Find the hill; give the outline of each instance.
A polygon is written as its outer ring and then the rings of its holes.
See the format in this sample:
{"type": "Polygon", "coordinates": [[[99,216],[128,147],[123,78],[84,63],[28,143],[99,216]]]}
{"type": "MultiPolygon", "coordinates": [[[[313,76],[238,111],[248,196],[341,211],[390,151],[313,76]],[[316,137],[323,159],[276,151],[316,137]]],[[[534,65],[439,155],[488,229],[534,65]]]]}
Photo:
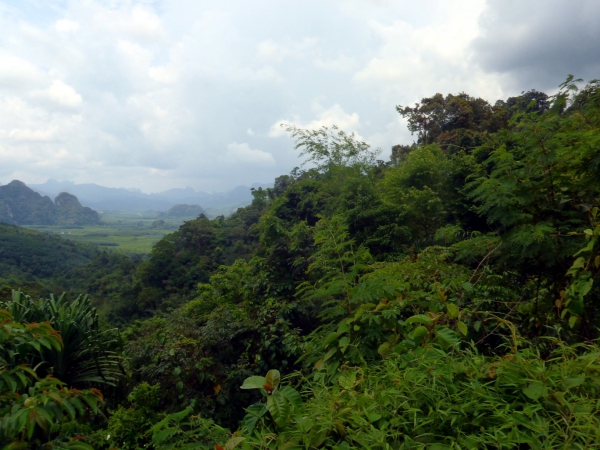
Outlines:
{"type": "Polygon", "coordinates": [[[64,192],[59,193],[54,202],[47,196],[43,196],[28,187],[22,181],[15,180],[4,186],[0,186],[0,221],[16,225],[92,225],[100,223],[100,218],[97,212],[87,207],[83,207],[74,195],[64,192]]]}
{"type": "Polygon", "coordinates": [[[56,278],[63,273],[73,268],[85,265],[91,261],[99,252],[94,246],[79,244],[69,240],[9,224],[0,223],[0,286],[12,285],[16,282],[30,282],[56,278]]]}
{"type": "Polygon", "coordinates": [[[166,213],[161,213],[159,217],[197,217],[202,214],[206,215],[205,210],[201,206],[197,205],[182,204],[178,204],[169,209],[166,213]]]}
{"type": "Polygon", "coordinates": [[[30,189],[21,181],[15,180],[4,186],[0,186],[0,221],[13,224],[28,224],[51,225],[56,224],[56,212],[52,200],[46,196],[43,197],[38,193],[30,189]]]}
{"type": "Polygon", "coordinates": [[[88,207],[83,207],[78,200],[76,196],[62,191],[56,198],[54,204],[56,211],[57,225],[86,225],[97,224],[100,222],[100,218],[97,212],[88,207]]]}

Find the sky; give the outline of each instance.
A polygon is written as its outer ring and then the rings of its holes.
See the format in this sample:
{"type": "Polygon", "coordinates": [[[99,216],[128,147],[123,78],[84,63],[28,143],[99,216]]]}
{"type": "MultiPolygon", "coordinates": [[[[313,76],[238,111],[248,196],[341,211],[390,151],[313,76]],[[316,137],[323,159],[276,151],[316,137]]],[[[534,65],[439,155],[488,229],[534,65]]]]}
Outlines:
{"type": "Polygon", "coordinates": [[[600,2],[596,0],[423,0],[219,0],[94,1],[0,0],[0,183],[18,179],[28,183],[43,183],[49,178],[154,192],[189,186],[197,190],[224,191],[239,185],[270,182],[301,164],[290,137],[280,128],[283,123],[311,129],[334,125],[365,140],[387,158],[392,145],[411,143],[414,139],[395,110],[396,105],[411,105],[438,92],[445,94],[464,92],[493,102],[532,89],[553,93],[569,73],[587,80],[600,77],[600,2]]]}

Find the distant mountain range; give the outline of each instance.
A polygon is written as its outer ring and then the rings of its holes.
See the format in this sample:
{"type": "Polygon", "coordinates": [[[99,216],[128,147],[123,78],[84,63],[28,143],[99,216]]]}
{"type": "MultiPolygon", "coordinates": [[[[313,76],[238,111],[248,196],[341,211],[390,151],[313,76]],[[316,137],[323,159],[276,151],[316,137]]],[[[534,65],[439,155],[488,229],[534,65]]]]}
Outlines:
{"type": "Polygon", "coordinates": [[[109,188],[94,184],[78,184],[68,181],[59,181],[51,179],[45,183],[27,185],[32,189],[42,195],[53,197],[62,192],[67,192],[76,196],[82,204],[95,210],[132,211],[167,211],[174,206],[179,204],[198,205],[205,209],[209,208],[232,209],[250,204],[252,200],[250,188],[267,187],[272,187],[272,184],[254,184],[250,187],[246,186],[239,186],[230,191],[217,193],[209,193],[195,190],[189,187],[172,189],[159,193],[145,194],[139,190],[120,188],[109,188]]]}
{"type": "Polygon", "coordinates": [[[10,183],[0,187],[0,222],[17,225],[91,225],[100,223],[100,218],[97,212],[80,204],[76,196],[66,192],[59,193],[53,202],[50,197],[41,195],[28,187],[21,181],[15,180],[10,183]]]}

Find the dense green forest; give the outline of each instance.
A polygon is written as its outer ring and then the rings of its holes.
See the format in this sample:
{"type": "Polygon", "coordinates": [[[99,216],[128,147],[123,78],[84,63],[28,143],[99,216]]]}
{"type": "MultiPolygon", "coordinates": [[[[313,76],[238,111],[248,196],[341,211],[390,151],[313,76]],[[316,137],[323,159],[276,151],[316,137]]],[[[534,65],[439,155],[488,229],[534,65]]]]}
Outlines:
{"type": "MultiPolygon", "coordinates": [[[[305,165],[277,178],[273,188],[253,190],[253,203],[226,218],[190,220],[157,243],[145,261],[93,250],[37,233],[29,237],[47,244],[8,247],[0,262],[15,289],[10,295],[5,281],[0,315],[0,440],[6,448],[139,449],[347,449],[600,448],[600,308],[600,251],[600,81],[582,82],[569,77],[553,97],[534,90],[493,104],[464,94],[427,97],[413,107],[397,106],[416,139],[412,145],[395,145],[389,162],[378,159],[379,151],[335,127],[310,130],[287,128],[305,165]],[[40,286],[15,286],[29,272],[38,277],[40,286]],[[60,298],[44,295],[49,288],[68,291],[60,298]]],[[[2,225],[3,235],[25,233],[21,228],[2,225]]]]}

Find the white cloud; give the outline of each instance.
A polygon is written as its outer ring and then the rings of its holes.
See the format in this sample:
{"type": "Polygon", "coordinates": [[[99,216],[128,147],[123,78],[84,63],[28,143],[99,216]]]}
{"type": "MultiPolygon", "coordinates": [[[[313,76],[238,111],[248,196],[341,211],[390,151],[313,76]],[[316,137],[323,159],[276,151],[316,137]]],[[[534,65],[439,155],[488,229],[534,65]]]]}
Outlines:
{"type": "MultiPolygon", "coordinates": [[[[163,1],[88,0],[63,2],[58,10],[52,2],[14,2],[14,6],[0,10],[0,137],[0,182],[23,176],[24,181],[44,181],[46,177],[154,190],[189,185],[197,189],[218,190],[241,184],[269,181],[297,165],[291,140],[271,138],[285,135],[280,123],[313,129],[334,124],[346,131],[359,131],[369,143],[384,148],[413,141],[395,110],[397,104],[410,104],[434,93],[465,92],[493,101],[535,86],[518,84],[521,75],[532,64],[528,54],[546,60],[551,51],[536,52],[538,37],[556,31],[566,8],[573,8],[568,0],[553,0],[548,7],[528,6],[539,18],[532,21],[510,2],[499,0],[430,0],[424,3],[405,0],[306,0],[302,2],[261,1],[259,8],[255,2],[194,0],[163,1]],[[505,29],[511,29],[509,45],[502,48],[504,65],[490,67],[485,58],[495,60],[494,44],[505,29]],[[530,24],[526,33],[518,34],[520,23],[530,24]],[[513,52],[514,46],[526,47],[527,52],[513,52]],[[508,23],[514,13],[519,20],[508,23]]],[[[573,9],[566,29],[570,34],[582,28],[594,38],[593,9],[573,9]]],[[[570,61],[586,60],[590,71],[598,48],[589,38],[586,55],[573,52],[570,61]]]]}
{"type": "Polygon", "coordinates": [[[177,79],[177,75],[174,70],[164,66],[158,66],[154,67],[150,67],[148,70],[148,75],[154,80],[163,83],[167,84],[175,82],[177,79]]]}
{"type": "Polygon", "coordinates": [[[80,28],[80,24],[77,22],[71,20],[65,19],[61,19],[55,22],[55,29],[60,32],[71,32],[78,31],[80,28]]]}
{"type": "Polygon", "coordinates": [[[78,108],[82,103],[82,96],[76,92],[74,88],[59,80],[53,80],[49,88],[42,90],[33,91],[30,95],[32,98],[45,100],[53,103],[61,107],[70,108],[78,108]]]}
{"type": "Polygon", "coordinates": [[[161,20],[153,10],[142,5],[138,4],[133,7],[128,21],[122,24],[123,29],[135,36],[145,39],[154,39],[163,37],[165,33],[163,29],[161,20]]]}
{"type": "Polygon", "coordinates": [[[29,86],[35,86],[43,83],[46,75],[43,70],[39,68],[28,60],[18,57],[6,51],[0,50],[0,90],[3,88],[25,88],[29,86]]]}
{"type": "Polygon", "coordinates": [[[270,153],[256,149],[251,149],[247,143],[238,144],[237,142],[233,142],[228,145],[223,159],[228,163],[237,164],[266,165],[271,166],[275,164],[275,161],[273,157],[270,153]]]}
{"type": "Polygon", "coordinates": [[[78,8],[81,14],[85,16],[86,21],[99,30],[103,30],[115,35],[144,42],[152,42],[159,41],[166,37],[166,33],[162,21],[155,11],[149,6],[140,4],[136,4],[129,8],[125,1],[120,8],[111,8],[98,3],[89,2],[87,6],[78,8]]]}
{"type": "Polygon", "coordinates": [[[51,128],[52,129],[41,130],[19,129],[13,129],[8,133],[8,137],[17,141],[31,141],[46,142],[55,140],[57,135],[57,129],[51,128]]]}
{"type": "Polygon", "coordinates": [[[259,43],[257,47],[259,58],[264,61],[275,62],[281,63],[286,57],[297,58],[302,58],[315,51],[318,43],[318,38],[310,38],[306,37],[298,41],[293,40],[288,37],[282,42],[276,42],[272,39],[268,39],[259,43]]]}
{"type": "Polygon", "coordinates": [[[278,121],[270,127],[268,135],[271,137],[278,137],[288,135],[283,126],[290,125],[306,129],[315,130],[324,126],[329,127],[336,125],[342,130],[352,132],[361,127],[359,115],[356,113],[348,114],[339,104],[335,104],[331,107],[327,109],[323,108],[319,103],[313,103],[312,110],[318,116],[314,120],[304,123],[297,116],[290,120],[284,119],[278,121]]]}
{"type": "Polygon", "coordinates": [[[349,72],[356,68],[357,62],[355,58],[342,55],[338,57],[331,59],[326,59],[316,58],[312,63],[317,67],[328,71],[339,72],[349,72]]]}
{"type": "Polygon", "coordinates": [[[384,98],[390,98],[393,94],[397,101],[409,102],[418,101],[420,98],[440,92],[444,93],[462,91],[487,98],[492,102],[502,94],[498,78],[486,74],[478,67],[470,63],[470,44],[480,33],[478,20],[486,4],[480,0],[461,0],[452,5],[448,3],[440,5],[439,14],[443,17],[443,21],[423,26],[417,26],[402,20],[396,20],[390,23],[374,20],[369,21],[369,26],[381,42],[378,50],[362,69],[355,74],[355,80],[361,84],[363,89],[374,89],[384,98]]]}

